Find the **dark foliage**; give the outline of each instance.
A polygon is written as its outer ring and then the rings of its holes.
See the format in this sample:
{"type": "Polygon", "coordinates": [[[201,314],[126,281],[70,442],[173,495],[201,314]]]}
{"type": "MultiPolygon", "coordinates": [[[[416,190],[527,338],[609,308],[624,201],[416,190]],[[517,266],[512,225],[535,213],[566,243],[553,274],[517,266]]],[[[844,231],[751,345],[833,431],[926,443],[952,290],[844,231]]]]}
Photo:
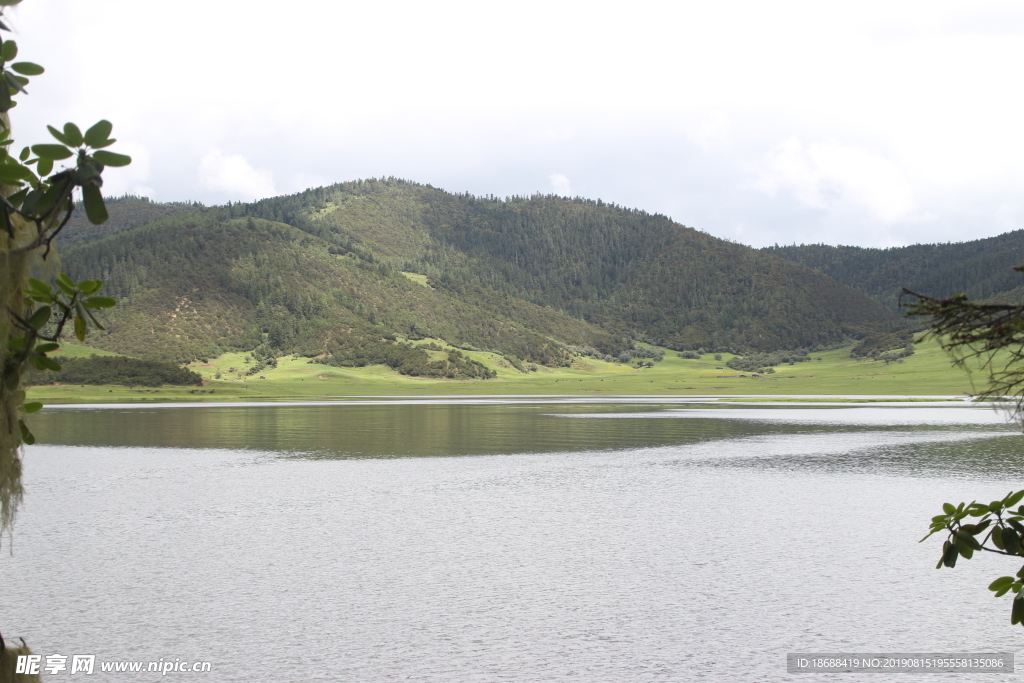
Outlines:
{"type": "Polygon", "coordinates": [[[817,244],[767,247],[764,251],[815,269],[866,294],[893,311],[897,310],[899,297],[904,287],[942,299],[963,293],[971,300],[988,300],[1020,286],[1020,279],[1013,274],[1012,267],[1024,261],[1024,230],[1018,230],[994,237],[958,243],[919,245],[881,249],[817,244]]]}
{"type": "Polygon", "coordinates": [[[868,336],[851,349],[851,358],[866,358],[891,361],[910,356],[914,354],[913,335],[909,332],[899,332],[895,333],[868,336]]]}
{"type": "Polygon", "coordinates": [[[445,359],[432,360],[425,348],[388,339],[368,339],[347,335],[331,343],[328,356],[316,360],[321,363],[342,367],[362,367],[370,365],[386,365],[405,375],[429,377],[443,377],[451,379],[489,379],[495,377],[495,373],[482,364],[470,359],[457,350],[449,350],[445,359]]]}
{"type": "Polygon", "coordinates": [[[30,381],[37,384],[53,382],[65,384],[94,385],[116,385],[158,387],[164,385],[201,385],[202,381],[200,375],[189,370],[167,362],[142,360],[119,356],[93,356],[89,358],[67,359],[62,360],[60,372],[34,373],[30,381]]]}
{"type": "Polygon", "coordinates": [[[81,205],[76,205],[76,210],[60,235],[61,244],[68,246],[85,242],[141,226],[163,217],[195,209],[192,205],[181,203],[162,203],[152,202],[148,198],[126,195],[121,197],[105,199],[109,217],[107,221],[100,225],[94,225],[87,220],[85,211],[81,205]]]}
{"type": "Polygon", "coordinates": [[[726,366],[739,371],[756,372],[784,364],[793,364],[801,362],[807,362],[811,360],[806,349],[800,349],[793,351],[785,351],[766,353],[757,353],[741,357],[734,357],[726,362],[726,366]]]}

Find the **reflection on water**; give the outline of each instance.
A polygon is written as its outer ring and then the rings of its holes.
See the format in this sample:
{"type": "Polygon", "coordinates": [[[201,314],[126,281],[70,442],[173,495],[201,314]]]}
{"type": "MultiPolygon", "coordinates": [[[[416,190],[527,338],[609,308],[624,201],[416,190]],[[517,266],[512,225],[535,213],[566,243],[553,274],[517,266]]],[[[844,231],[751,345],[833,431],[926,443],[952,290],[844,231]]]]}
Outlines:
{"type": "Polygon", "coordinates": [[[569,451],[644,447],[763,435],[829,433],[840,431],[936,428],[960,431],[1006,427],[1004,416],[984,407],[955,404],[941,407],[901,406],[781,406],[754,408],[731,405],[697,405],[682,409],[673,404],[647,406],[639,413],[634,406],[614,404],[496,405],[487,403],[450,401],[446,402],[383,402],[373,405],[343,403],[201,406],[166,408],[60,407],[35,416],[31,425],[40,443],[65,445],[251,449],[339,457],[426,456],[569,451]]]}
{"type": "MultiPolygon", "coordinates": [[[[26,636],[39,653],[96,653],[98,660],[211,660],[213,673],[179,680],[226,681],[700,681],[831,681],[835,677],[786,674],[786,651],[916,652],[1015,651],[1020,631],[1008,625],[1008,601],[994,601],[984,586],[1009,570],[995,557],[978,558],[952,571],[934,571],[939,545],[916,543],[943,501],[1001,496],[1024,481],[1024,439],[996,413],[968,406],[772,407],[659,404],[394,404],[351,404],[123,409],[64,408],[43,413],[32,424],[42,443],[26,452],[27,503],[15,531],[13,555],[0,557],[0,579],[5,585],[0,631],[26,636]]],[[[934,681],[945,676],[902,674],[899,681],[934,681]]]]}

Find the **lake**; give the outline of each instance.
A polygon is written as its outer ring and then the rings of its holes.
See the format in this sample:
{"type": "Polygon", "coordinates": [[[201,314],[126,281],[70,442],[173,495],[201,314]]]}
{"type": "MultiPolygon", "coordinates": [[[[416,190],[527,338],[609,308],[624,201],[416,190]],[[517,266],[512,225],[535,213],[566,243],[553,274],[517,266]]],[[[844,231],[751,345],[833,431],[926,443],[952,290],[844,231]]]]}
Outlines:
{"type": "MultiPolygon", "coordinates": [[[[4,636],[23,635],[38,654],[96,654],[96,661],[210,661],[210,673],[95,674],[85,680],[317,681],[835,681],[829,674],[786,674],[786,652],[1014,652],[1024,629],[1009,626],[1009,598],[993,599],[987,584],[1020,566],[993,554],[937,572],[941,540],[918,543],[943,502],[998,499],[1024,483],[1024,439],[1002,413],[967,403],[772,404],[653,398],[583,400],[544,398],[346,400],[327,403],[52,407],[32,418],[40,443],[26,450],[26,499],[10,542],[4,538],[0,575],[5,587],[0,627],[4,636]]],[[[901,674],[899,681],[941,680],[949,674],[901,674]]]]}

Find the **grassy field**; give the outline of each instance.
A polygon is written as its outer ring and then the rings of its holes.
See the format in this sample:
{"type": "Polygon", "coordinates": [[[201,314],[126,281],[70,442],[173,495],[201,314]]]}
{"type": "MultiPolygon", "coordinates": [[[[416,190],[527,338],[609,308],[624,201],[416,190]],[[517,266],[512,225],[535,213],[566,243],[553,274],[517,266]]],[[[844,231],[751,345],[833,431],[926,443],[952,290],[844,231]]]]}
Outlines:
{"type": "MultiPolygon", "coordinates": [[[[47,385],[30,389],[29,397],[47,402],[196,401],[314,399],[353,396],[450,395],[786,395],[950,395],[973,393],[972,378],[983,386],[985,377],[978,372],[971,376],[951,365],[948,357],[934,341],[917,346],[917,352],[900,363],[852,360],[848,348],[811,354],[813,361],[775,367],[776,372],[759,377],[726,368],[727,354],[718,362],[709,353],[698,360],[681,359],[671,350],[652,368],[639,369],[622,364],[578,358],[571,368],[540,368],[534,372],[520,373],[498,355],[482,352],[465,352],[499,372],[496,380],[445,380],[405,377],[383,366],[360,368],[337,368],[294,357],[279,358],[277,368],[267,368],[253,375],[244,375],[253,362],[246,354],[234,353],[187,366],[204,377],[203,387],[132,388],[120,386],[47,385]]],[[[67,345],[64,357],[90,355],[88,347],[67,345]]]]}

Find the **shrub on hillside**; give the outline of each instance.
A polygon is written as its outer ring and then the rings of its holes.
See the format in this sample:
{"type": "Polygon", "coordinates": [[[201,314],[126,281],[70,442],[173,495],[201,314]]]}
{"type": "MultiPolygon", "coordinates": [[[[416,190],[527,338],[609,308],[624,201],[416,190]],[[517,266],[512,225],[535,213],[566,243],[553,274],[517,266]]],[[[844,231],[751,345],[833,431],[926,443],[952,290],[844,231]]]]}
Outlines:
{"type": "Polygon", "coordinates": [[[32,383],[56,382],[64,384],[141,386],[154,387],[165,385],[177,385],[181,386],[202,385],[201,375],[168,362],[143,360],[120,356],[93,356],[89,358],[65,359],[61,361],[62,369],[55,373],[36,373],[31,379],[32,383]]]}
{"type": "Polygon", "coordinates": [[[806,349],[800,349],[793,351],[781,351],[766,353],[756,353],[741,357],[735,357],[726,362],[726,366],[735,370],[750,372],[759,372],[771,367],[783,364],[794,364],[800,362],[806,362],[811,360],[806,349]]]}

